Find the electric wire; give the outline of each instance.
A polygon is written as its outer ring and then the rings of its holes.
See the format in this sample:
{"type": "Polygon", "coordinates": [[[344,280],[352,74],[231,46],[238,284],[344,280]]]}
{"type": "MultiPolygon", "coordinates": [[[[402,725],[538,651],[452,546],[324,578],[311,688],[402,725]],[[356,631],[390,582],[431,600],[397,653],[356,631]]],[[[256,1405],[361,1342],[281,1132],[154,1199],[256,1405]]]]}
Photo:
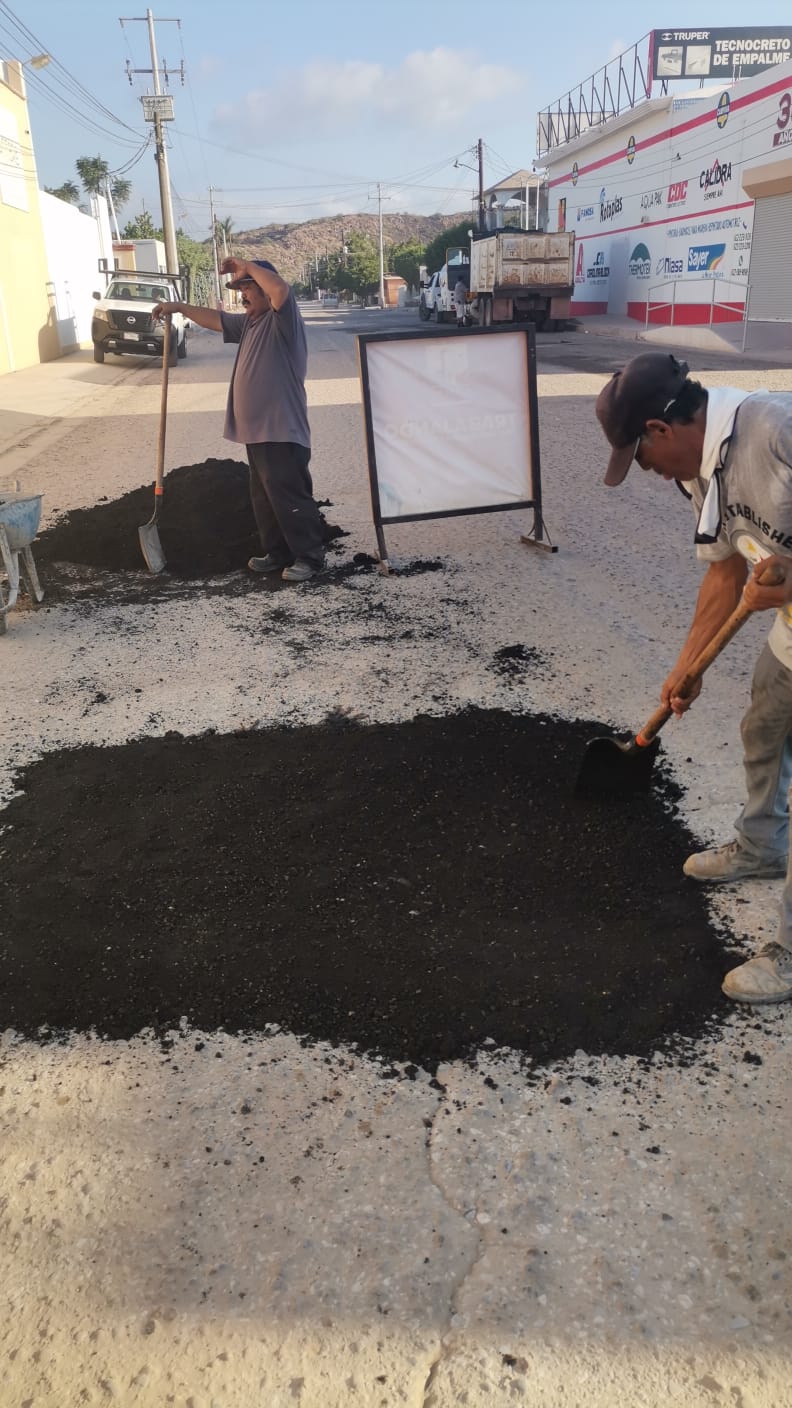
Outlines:
{"type": "MultiPolygon", "coordinates": [[[[7,25],[2,26],[5,33],[13,37],[13,42],[19,42],[14,33],[15,29],[26,46],[34,53],[47,53],[50,61],[48,67],[70,95],[79,100],[83,106],[88,105],[139,140],[139,134],[131,126],[105,105],[66,68],[43,42],[29,30],[4,0],[0,0],[0,12],[13,27],[9,30],[7,25]]],[[[73,106],[63,94],[55,95],[41,74],[32,69],[26,78],[34,76],[53,101],[58,97],[75,116],[87,116],[73,106]]],[[[116,140],[125,140],[116,133],[116,140]]]]}

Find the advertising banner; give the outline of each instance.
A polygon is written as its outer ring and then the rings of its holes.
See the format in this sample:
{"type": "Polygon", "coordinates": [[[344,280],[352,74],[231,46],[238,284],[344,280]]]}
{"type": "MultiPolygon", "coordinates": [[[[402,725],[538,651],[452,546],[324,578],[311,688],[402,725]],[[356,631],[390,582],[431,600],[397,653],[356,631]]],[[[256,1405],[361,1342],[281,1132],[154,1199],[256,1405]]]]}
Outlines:
{"type": "Polygon", "coordinates": [[[519,328],[489,328],[444,335],[431,331],[359,335],[358,341],[373,516],[383,568],[388,571],[383,525],[454,515],[513,509],[534,509],[535,545],[544,546],[542,525],[534,328],[529,325],[519,328]]]}
{"type": "Polygon", "coordinates": [[[660,80],[710,78],[751,77],[792,57],[792,26],[702,29],[666,29],[653,31],[653,79],[660,80]]]}

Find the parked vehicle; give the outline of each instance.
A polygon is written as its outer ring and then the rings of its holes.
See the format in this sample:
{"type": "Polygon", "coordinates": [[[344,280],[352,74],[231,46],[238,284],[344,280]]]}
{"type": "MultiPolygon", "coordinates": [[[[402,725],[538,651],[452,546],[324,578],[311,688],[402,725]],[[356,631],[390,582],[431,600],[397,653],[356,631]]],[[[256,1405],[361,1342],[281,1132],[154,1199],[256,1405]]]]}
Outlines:
{"type": "MultiPolygon", "coordinates": [[[[179,277],[171,275],[147,272],[134,272],[121,270],[114,273],[104,293],[95,291],[93,296],[96,301],[92,321],[92,336],[95,362],[102,363],[107,354],[163,357],[164,324],[152,319],[152,310],[158,302],[182,300],[179,277]]],[[[186,335],[187,325],[181,312],[172,315],[171,344],[169,351],[169,365],[175,365],[176,359],[187,357],[186,335]]]]}
{"type": "Polygon", "coordinates": [[[470,251],[465,247],[449,247],[446,252],[446,260],[441,269],[432,275],[427,285],[422,288],[419,304],[419,317],[424,321],[428,321],[434,316],[438,323],[449,321],[457,321],[453,298],[453,292],[461,270],[467,283],[469,278],[470,251]]]}
{"type": "Polygon", "coordinates": [[[560,322],[570,317],[570,303],[574,288],[574,232],[552,233],[517,231],[506,229],[490,234],[474,236],[471,245],[470,268],[470,290],[477,321],[482,326],[506,322],[532,321],[538,327],[553,332],[560,322]]]}

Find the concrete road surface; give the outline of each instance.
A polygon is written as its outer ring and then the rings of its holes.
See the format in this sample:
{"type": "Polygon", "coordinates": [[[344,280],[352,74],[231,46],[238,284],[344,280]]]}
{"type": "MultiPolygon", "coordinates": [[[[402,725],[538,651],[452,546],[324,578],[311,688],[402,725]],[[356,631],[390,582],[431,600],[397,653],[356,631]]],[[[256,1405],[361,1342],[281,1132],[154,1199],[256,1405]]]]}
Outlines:
{"type": "MultiPolygon", "coordinates": [[[[275,1030],[248,1037],[177,1029],[167,1050],[146,1032],[126,1043],[81,1036],[40,1045],[5,1031],[0,1048],[0,1401],[4,1408],[60,1408],[118,1403],[126,1408],[397,1408],[614,1408],[788,1408],[792,1403],[792,1209],[789,1189],[791,1005],[761,1013],[732,1009],[686,1061],[576,1056],[552,1069],[526,1071],[509,1051],[483,1050],[478,1061],[385,1080],[378,1061],[275,1030]]],[[[698,583],[689,510],[673,487],[634,473],[620,492],[602,487],[603,447],[591,403],[620,349],[601,340],[581,357],[564,338],[541,341],[539,388],[544,511],[559,554],[536,554],[519,543],[529,515],[501,513],[393,526],[387,535],[394,563],[441,557],[443,572],[390,578],[362,576],[350,594],[349,622],[326,634],[321,591],[294,589],[292,654],[267,638],[267,613],[281,596],[206,597],[87,610],[64,604],[15,613],[0,644],[1,802],[13,794],[11,771],[51,749],[155,734],[318,722],[338,710],[368,721],[412,718],[432,693],[434,710],[497,706],[597,719],[626,731],[643,721],[685,633],[698,583]],[[496,649],[522,641],[555,663],[519,692],[486,666],[496,649]],[[376,604],[396,605],[410,637],[374,644],[360,623],[376,604]],[[236,627],[261,622],[260,645],[236,627]]],[[[151,363],[94,363],[84,354],[0,379],[1,475],[44,492],[47,520],[152,480],[161,374],[151,363]]],[[[374,552],[352,326],[416,326],[418,315],[308,313],[315,487],[350,534],[343,552],[374,552]]],[[[751,621],[684,722],[668,728],[666,750],[684,792],[681,815],[702,842],[728,837],[742,794],[738,724],[766,623],[751,621]]],[[[221,419],[233,351],[209,334],[196,334],[172,378],[166,467],[228,455],[221,419]]],[[[713,913],[750,952],[772,934],[778,885],[756,881],[712,896],[713,913]]],[[[708,370],[707,380],[792,389],[789,370],[708,370]]]]}

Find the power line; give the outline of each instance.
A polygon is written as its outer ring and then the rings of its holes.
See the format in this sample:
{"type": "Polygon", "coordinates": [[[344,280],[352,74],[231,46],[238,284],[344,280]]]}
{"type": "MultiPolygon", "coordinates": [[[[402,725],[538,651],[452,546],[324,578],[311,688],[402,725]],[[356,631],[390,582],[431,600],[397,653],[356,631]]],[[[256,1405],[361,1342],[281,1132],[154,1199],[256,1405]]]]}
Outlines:
{"type": "MultiPolygon", "coordinates": [[[[49,68],[69,94],[80,101],[83,109],[87,106],[119,126],[139,140],[139,134],[132,127],[106,106],[58,60],[47,45],[29,30],[4,0],[0,0],[0,11],[11,24],[12,29],[2,26],[15,44],[21,39],[25,47],[29,47],[32,53],[47,53],[50,60],[49,68]],[[18,40],[14,30],[19,34],[18,40]]],[[[54,103],[59,99],[74,117],[85,118],[86,114],[72,105],[64,95],[53,92],[40,72],[32,71],[28,76],[33,77],[54,103]]],[[[116,135],[116,140],[129,140],[116,135]]],[[[97,128],[108,136],[106,129],[97,128]]]]}

